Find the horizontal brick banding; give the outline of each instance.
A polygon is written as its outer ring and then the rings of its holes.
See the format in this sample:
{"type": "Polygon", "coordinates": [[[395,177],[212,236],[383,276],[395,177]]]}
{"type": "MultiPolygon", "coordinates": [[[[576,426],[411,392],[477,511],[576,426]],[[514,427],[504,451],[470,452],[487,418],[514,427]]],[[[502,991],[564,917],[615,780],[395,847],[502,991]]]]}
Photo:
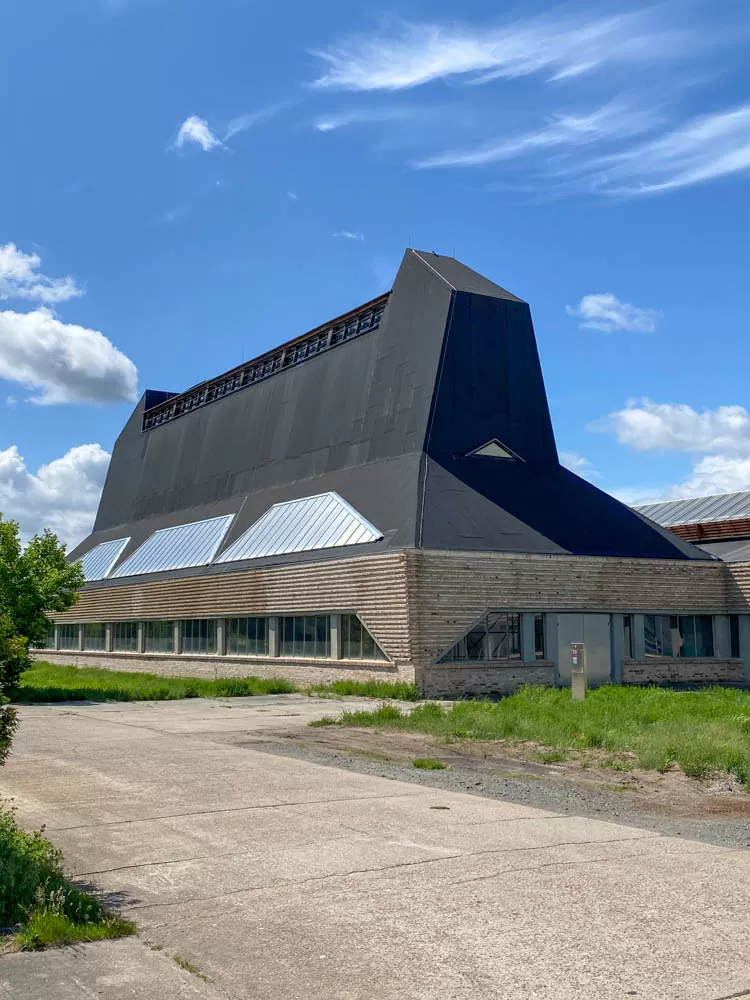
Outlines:
{"type": "Polygon", "coordinates": [[[455,664],[429,668],[422,672],[422,692],[425,697],[455,697],[465,695],[495,695],[508,693],[525,684],[554,684],[554,665],[550,663],[516,663],[511,665],[501,664],[484,665],[474,664],[455,664]]]}
{"type": "Polygon", "coordinates": [[[408,607],[404,553],[393,553],[388,555],[355,558],[339,561],[283,566],[209,576],[172,579],[82,590],[77,604],[68,612],[52,616],[55,622],[97,622],[157,619],[309,614],[352,611],[358,615],[392,662],[409,662],[408,607]]]}
{"type": "Polygon", "coordinates": [[[718,561],[654,560],[572,556],[434,551],[407,552],[407,576],[412,605],[411,636],[411,659],[418,668],[434,663],[488,609],[526,611],[637,612],[687,612],[720,613],[750,611],[750,565],[741,586],[725,564],[718,561]]]}
{"type": "Polygon", "coordinates": [[[623,684],[660,684],[679,683],[744,685],[744,664],[738,660],[671,658],[649,658],[641,662],[625,660],[623,667],[623,684]]]}

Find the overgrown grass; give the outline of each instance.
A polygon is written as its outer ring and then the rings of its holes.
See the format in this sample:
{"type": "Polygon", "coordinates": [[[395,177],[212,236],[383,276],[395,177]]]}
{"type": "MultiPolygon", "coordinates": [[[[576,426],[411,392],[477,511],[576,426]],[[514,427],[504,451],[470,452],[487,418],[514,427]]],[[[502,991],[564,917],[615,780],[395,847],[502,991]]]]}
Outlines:
{"type": "Polygon", "coordinates": [[[355,696],[386,700],[419,701],[419,694],[415,685],[404,681],[399,682],[376,680],[359,681],[353,680],[345,680],[335,681],[325,685],[316,685],[310,688],[311,693],[330,694],[338,696],[355,696]]]}
{"type": "Polygon", "coordinates": [[[165,700],[204,697],[229,697],[291,693],[297,690],[294,684],[281,678],[262,678],[258,677],[206,679],[183,677],[162,677],[154,674],[52,664],[39,661],[22,674],[20,686],[12,695],[13,701],[19,703],[58,702],[75,700],[108,701],[165,700]]]}
{"type": "Polygon", "coordinates": [[[439,770],[446,769],[446,765],[442,762],[433,758],[417,758],[412,761],[412,766],[417,769],[430,770],[439,770]]]}
{"type": "Polygon", "coordinates": [[[628,750],[636,755],[640,768],[664,771],[676,762],[688,776],[704,777],[716,770],[728,772],[747,785],[750,780],[750,692],[717,687],[692,692],[650,688],[629,688],[610,686],[591,691],[583,702],[572,702],[569,690],[529,686],[499,701],[461,701],[445,710],[433,702],[417,706],[410,712],[385,704],[372,711],[343,712],[339,723],[349,726],[377,726],[425,732],[438,736],[488,740],[507,739],[536,742],[557,750],[599,748],[614,753],[628,750]]]}
{"type": "Polygon", "coordinates": [[[132,923],[106,911],[95,897],[70,885],[62,874],[62,853],[39,832],[27,833],[18,827],[12,811],[0,805],[0,925],[17,928],[16,944],[24,951],[73,942],[88,941],[134,933],[135,929],[132,923]]]}
{"type": "MultiPolygon", "coordinates": [[[[52,664],[37,660],[31,668],[23,673],[20,685],[13,693],[13,701],[21,704],[83,700],[97,701],[170,700],[188,698],[234,697],[291,693],[302,690],[284,678],[264,678],[258,677],[203,679],[184,677],[164,677],[149,673],[107,670],[102,668],[52,664]]],[[[353,681],[341,680],[304,689],[310,693],[413,701],[418,698],[416,687],[405,682],[390,682],[375,680],[353,681]]]]}

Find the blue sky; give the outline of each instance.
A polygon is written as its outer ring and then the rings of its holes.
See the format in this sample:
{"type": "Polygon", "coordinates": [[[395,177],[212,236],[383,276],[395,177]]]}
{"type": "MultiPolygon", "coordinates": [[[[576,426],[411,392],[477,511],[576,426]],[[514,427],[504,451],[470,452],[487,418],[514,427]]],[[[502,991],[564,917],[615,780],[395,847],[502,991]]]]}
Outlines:
{"type": "Polygon", "coordinates": [[[377,9],[340,2],[255,4],[238,0],[14,0],[0,14],[0,72],[6,100],[0,109],[4,154],[0,161],[0,507],[28,532],[49,523],[72,543],[90,527],[114,438],[144,388],[179,390],[241,362],[388,288],[406,246],[454,254],[531,303],[559,447],[573,468],[627,501],[750,488],[750,419],[746,406],[750,229],[750,11],[744,2],[670,0],[655,5],[403,2],[377,9]]]}

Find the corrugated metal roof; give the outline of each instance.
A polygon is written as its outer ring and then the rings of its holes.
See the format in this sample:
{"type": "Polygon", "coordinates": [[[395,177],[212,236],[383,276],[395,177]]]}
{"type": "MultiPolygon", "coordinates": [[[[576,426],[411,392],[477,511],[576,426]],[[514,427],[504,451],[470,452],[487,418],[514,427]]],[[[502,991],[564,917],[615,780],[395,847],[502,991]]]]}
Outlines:
{"type": "Polygon", "coordinates": [[[750,517],[750,491],[737,492],[634,506],[635,510],[661,525],[667,527],[678,524],[705,523],[750,517]]]}
{"type": "Polygon", "coordinates": [[[219,517],[163,529],[155,532],[123,563],[110,575],[116,578],[205,565],[211,562],[235,515],[226,515],[219,517]]]}
{"type": "Polygon", "coordinates": [[[101,543],[93,548],[82,557],[80,561],[86,580],[93,581],[105,579],[130,539],[124,538],[101,543]]]}
{"type": "Polygon", "coordinates": [[[383,534],[336,493],[331,492],[274,505],[215,561],[222,563],[274,555],[367,543],[382,539],[383,534]]]}

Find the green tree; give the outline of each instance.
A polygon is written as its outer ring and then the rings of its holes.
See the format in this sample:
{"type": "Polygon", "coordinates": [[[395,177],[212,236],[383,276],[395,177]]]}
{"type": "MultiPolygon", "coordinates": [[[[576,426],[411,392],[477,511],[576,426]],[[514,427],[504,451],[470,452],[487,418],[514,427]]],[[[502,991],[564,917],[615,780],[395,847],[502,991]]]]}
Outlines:
{"type": "Polygon", "coordinates": [[[21,673],[29,666],[29,647],[46,645],[50,622],[45,612],[62,612],[74,606],[84,578],[80,565],[67,563],[65,547],[49,529],[33,537],[25,548],[21,544],[18,524],[13,521],[5,521],[0,514],[0,765],[6,760],[16,723],[16,712],[8,706],[7,693],[19,683],[21,673]]]}

